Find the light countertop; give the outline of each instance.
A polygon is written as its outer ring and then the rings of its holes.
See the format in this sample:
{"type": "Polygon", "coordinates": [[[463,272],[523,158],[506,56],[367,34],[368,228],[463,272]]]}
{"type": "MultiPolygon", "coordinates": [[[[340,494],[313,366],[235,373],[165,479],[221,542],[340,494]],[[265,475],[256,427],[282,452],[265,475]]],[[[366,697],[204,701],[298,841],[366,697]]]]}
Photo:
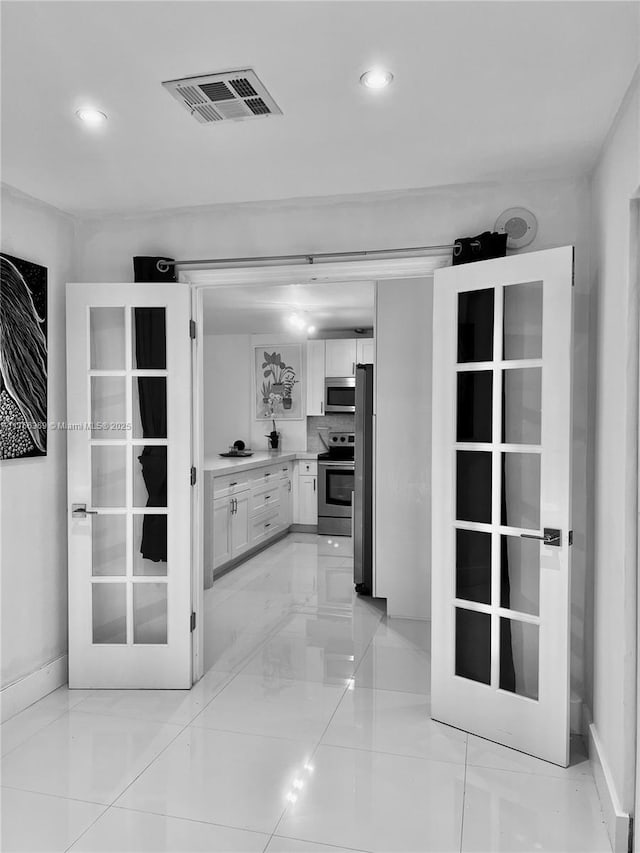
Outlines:
{"type": "Polygon", "coordinates": [[[308,460],[317,460],[317,453],[302,451],[285,452],[281,451],[255,451],[251,457],[223,457],[215,455],[205,457],[204,470],[215,475],[221,475],[239,470],[246,470],[299,459],[308,460]]]}

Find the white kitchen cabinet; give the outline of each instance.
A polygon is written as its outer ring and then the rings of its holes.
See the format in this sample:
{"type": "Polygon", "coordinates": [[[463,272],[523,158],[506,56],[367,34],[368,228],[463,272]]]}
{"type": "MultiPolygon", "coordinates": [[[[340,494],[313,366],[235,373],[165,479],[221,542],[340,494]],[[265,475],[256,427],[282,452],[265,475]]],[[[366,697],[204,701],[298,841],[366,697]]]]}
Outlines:
{"type": "Polygon", "coordinates": [[[296,515],[296,522],[300,524],[317,525],[317,476],[302,474],[298,476],[298,485],[296,515]]]}
{"type": "Polygon", "coordinates": [[[325,341],[325,375],[328,377],[345,377],[355,375],[356,353],[356,339],[332,339],[325,341]]]}
{"type": "Polygon", "coordinates": [[[212,531],[213,553],[213,568],[214,570],[231,559],[231,509],[232,503],[230,498],[226,497],[218,498],[213,501],[213,524],[212,531]]]}
{"type": "Polygon", "coordinates": [[[249,549],[250,545],[250,531],[249,527],[250,509],[250,492],[246,491],[237,495],[234,500],[235,502],[231,516],[231,558],[234,559],[249,549]]]}
{"type": "Polygon", "coordinates": [[[324,340],[309,340],[307,344],[307,378],[306,411],[307,416],[324,415],[324,390],[326,349],[324,340]]]}
{"type": "Polygon", "coordinates": [[[250,491],[239,492],[235,497],[220,497],[213,500],[213,569],[215,570],[227,562],[240,556],[250,547],[249,532],[249,511],[250,491]]]}
{"type": "Polygon", "coordinates": [[[334,339],[325,341],[325,376],[330,377],[346,377],[355,375],[355,365],[359,363],[364,364],[375,364],[374,356],[375,350],[373,338],[359,338],[357,339],[334,339]]]}
{"type": "Polygon", "coordinates": [[[375,364],[375,347],[373,338],[356,339],[356,361],[360,364],[375,364]]]}
{"type": "Polygon", "coordinates": [[[279,524],[286,529],[292,524],[292,483],[291,478],[288,476],[280,480],[279,485],[280,496],[279,503],[279,524]]]}

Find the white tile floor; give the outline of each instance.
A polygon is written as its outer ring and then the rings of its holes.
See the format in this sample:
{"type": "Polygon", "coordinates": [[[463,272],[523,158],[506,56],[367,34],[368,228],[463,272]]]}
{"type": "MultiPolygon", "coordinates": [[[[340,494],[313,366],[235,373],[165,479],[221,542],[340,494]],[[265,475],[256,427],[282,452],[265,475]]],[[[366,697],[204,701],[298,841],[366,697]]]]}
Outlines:
{"type": "Polygon", "coordinates": [[[386,618],[380,602],[352,597],[350,540],[292,535],[217,581],[206,595],[206,676],[190,691],[56,691],[2,726],[2,851],[102,851],[108,853],[215,851],[254,853],[339,853],[343,851],[486,851],[570,851],[611,853],[593,781],[579,741],[567,771],[430,721],[429,714],[429,624],[386,618]]]}

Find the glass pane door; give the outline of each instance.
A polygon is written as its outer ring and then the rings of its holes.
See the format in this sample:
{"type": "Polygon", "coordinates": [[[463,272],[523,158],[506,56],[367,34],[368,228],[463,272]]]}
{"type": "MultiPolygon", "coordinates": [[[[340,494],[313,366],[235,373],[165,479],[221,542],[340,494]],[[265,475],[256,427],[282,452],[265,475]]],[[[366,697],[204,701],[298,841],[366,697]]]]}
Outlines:
{"type": "Polygon", "coordinates": [[[572,251],[570,247],[443,270],[436,273],[434,311],[433,536],[433,717],[560,764],[566,764],[567,738],[569,635],[569,530],[571,354],[571,285],[572,251]],[[560,531],[557,543],[551,541],[545,528],[560,531]]]}
{"type": "Polygon", "coordinates": [[[69,314],[74,337],[69,343],[69,492],[73,509],[70,530],[70,592],[81,612],[70,609],[70,667],[75,686],[190,686],[190,602],[190,543],[188,478],[190,465],[190,349],[187,324],[189,312],[188,291],[178,285],[69,286],[69,314]],[[83,343],[87,358],[82,364],[83,343]]]}

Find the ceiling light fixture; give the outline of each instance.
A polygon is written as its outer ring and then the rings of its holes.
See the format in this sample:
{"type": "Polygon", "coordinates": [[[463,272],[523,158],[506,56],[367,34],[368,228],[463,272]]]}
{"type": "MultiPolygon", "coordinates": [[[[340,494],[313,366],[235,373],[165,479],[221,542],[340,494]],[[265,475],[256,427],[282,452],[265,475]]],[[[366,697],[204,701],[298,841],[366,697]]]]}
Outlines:
{"type": "Polygon", "coordinates": [[[390,85],[394,78],[392,72],[382,69],[371,69],[362,74],[360,78],[361,85],[371,89],[383,89],[390,85]]]}
{"type": "Polygon", "coordinates": [[[91,108],[81,108],[76,111],[76,116],[84,123],[90,126],[99,126],[107,120],[107,116],[104,112],[91,108]]]}
{"type": "Polygon", "coordinates": [[[300,333],[313,334],[317,331],[315,325],[309,325],[307,319],[306,312],[301,313],[292,313],[288,318],[288,322],[291,327],[300,333]]]}

